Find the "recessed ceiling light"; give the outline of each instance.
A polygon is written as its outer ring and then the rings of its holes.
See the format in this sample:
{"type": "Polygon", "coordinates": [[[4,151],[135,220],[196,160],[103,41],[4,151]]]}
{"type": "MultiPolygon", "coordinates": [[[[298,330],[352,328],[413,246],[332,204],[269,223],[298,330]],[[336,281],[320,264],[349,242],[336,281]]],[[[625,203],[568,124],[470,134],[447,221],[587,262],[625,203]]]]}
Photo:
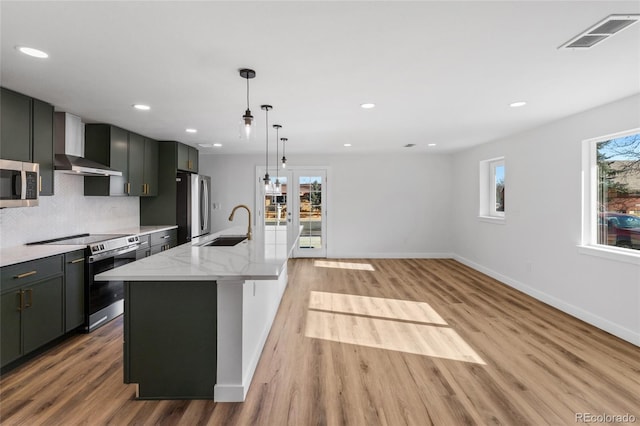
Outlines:
{"type": "Polygon", "coordinates": [[[429,142],[428,147],[434,147],[438,144],[434,143],[430,143],[429,142]]]}
{"type": "Polygon", "coordinates": [[[213,147],[222,147],[223,145],[219,143],[215,143],[214,142],[213,147]]]}
{"type": "Polygon", "coordinates": [[[510,104],[509,106],[513,108],[520,107],[521,107],[527,104],[525,101],[518,101],[510,104]]]}
{"type": "Polygon", "coordinates": [[[214,147],[214,144],[208,143],[198,143],[199,146],[205,148],[210,148],[214,147]]]}
{"type": "Polygon", "coordinates": [[[133,107],[139,110],[150,110],[150,106],[142,104],[134,104],[133,107]]]}
{"type": "Polygon", "coordinates": [[[197,133],[197,129],[189,128],[188,128],[184,130],[188,133],[197,133]]]}
{"type": "Polygon", "coordinates": [[[350,147],[353,145],[349,143],[345,143],[344,146],[346,147],[350,147]]]}
{"type": "Polygon", "coordinates": [[[364,103],[359,106],[364,109],[371,109],[375,107],[375,104],[373,103],[364,103]]]}
{"type": "Polygon", "coordinates": [[[38,49],[33,48],[24,46],[18,46],[16,47],[21,53],[37,58],[48,58],[49,55],[45,52],[38,49]]]}

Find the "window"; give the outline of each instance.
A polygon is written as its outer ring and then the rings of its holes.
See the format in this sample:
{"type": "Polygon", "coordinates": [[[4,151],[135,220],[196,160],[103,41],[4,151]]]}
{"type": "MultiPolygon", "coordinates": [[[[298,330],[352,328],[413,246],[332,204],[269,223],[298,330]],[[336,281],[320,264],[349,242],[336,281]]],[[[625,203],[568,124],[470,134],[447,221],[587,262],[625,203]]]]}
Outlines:
{"type": "Polygon", "coordinates": [[[583,244],[599,246],[616,247],[627,253],[638,253],[640,249],[640,128],[631,131],[585,141],[583,157],[586,181],[584,199],[585,212],[583,220],[584,228],[583,244]]]}
{"type": "Polygon", "coordinates": [[[495,220],[503,220],[505,216],[505,161],[503,157],[480,161],[480,217],[495,220]]]}

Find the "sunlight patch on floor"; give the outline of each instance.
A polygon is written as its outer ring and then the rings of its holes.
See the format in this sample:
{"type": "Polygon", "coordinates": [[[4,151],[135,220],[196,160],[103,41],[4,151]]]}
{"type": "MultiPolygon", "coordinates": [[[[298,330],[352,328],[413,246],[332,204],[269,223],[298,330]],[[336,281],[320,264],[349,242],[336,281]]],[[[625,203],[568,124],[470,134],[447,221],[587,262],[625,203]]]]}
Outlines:
{"type": "Polygon", "coordinates": [[[377,348],[474,363],[486,364],[475,352],[447,323],[428,303],[422,302],[317,291],[311,291],[309,301],[305,334],[307,337],[377,348]]]}
{"type": "Polygon", "coordinates": [[[365,316],[378,317],[442,325],[447,325],[446,321],[427,303],[420,302],[345,294],[314,291],[310,292],[309,309],[328,311],[339,313],[346,313],[365,316]]]}
{"type": "Polygon", "coordinates": [[[361,263],[345,262],[333,261],[317,260],[313,262],[315,267],[334,268],[343,269],[358,270],[375,271],[372,265],[368,263],[361,263]]]}
{"type": "Polygon", "coordinates": [[[320,311],[308,310],[305,335],[309,337],[388,350],[398,351],[415,354],[481,364],[486,364],[465,341],[452,328],[374,318],[320,311]]]}

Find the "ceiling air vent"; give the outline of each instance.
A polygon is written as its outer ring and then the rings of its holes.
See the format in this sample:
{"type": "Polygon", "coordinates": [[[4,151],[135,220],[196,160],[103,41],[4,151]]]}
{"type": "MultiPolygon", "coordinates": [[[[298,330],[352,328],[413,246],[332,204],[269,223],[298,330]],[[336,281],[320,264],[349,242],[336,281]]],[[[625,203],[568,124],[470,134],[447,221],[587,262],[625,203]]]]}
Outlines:
{"type": "Polygon", "coordinates": [[[560,46],[558,48],[572,49],[589,48],[606,39],[637,22],[640,18],[640,14],[631,14],[627,15],[611,15],[599,22],[589,28],[560,46]]]}
{"type": "Polygon", "coordinates": [[[403,146],[406,148],[409,148],[417,146],[415,145],[417,144],[410,143],[403,146]]]}

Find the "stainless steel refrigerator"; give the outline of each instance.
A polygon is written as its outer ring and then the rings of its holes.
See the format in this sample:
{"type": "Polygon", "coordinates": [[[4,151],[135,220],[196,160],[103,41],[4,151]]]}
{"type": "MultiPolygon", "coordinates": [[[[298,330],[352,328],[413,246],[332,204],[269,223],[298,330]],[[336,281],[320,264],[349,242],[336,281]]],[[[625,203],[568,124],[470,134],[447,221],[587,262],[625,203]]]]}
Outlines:
{"type": "Polygon", "coordinates": [[[186,173],[178,173],[176,178],[177,192],[177,214],[178,236],[178,244],[183,244],[189,242],[193,238],[210,233],[211,223],[211,207],[210,203],[211,185],[211,178],[208,176],[186,173]]]}

